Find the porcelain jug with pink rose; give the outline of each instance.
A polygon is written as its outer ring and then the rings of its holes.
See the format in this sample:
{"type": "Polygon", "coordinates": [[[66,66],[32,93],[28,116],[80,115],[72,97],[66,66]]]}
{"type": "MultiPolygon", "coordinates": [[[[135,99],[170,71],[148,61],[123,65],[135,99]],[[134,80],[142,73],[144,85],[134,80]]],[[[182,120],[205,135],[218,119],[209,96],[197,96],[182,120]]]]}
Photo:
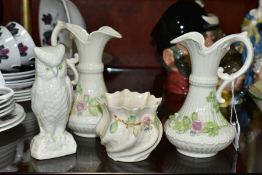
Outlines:
{"type": "Polygon", "coordinates": [[[170,42],[174,44],[177,43],[181,44],[187,48],[190,55],[192,67],[192,71],[189,78],[189,92],[181,109],[169,117],[165,124],[165,132],[168,139],[172,144],[176,146],[177,151],[187,156],[200,158],[213,156],[226,147],[231,143],[239,132],[239,128],[232,122],[228,122],[221,113],[219,107],[219,103],[223,103],[224,100],[221,96],[222,91],[227,85],[246,72],[252,63],[253,53],[253,48],[246,32],[229,35],[216,41],[212,46],[208,47],[204,46],[204,38],[200,33],[194,32],[190,32],[178,37],[170,42]],[[238,71],[229,75],[229,74],[223,72],[223,68],[219,66],[220,61],[230,48],[230,45],[237,42],[242,42],[247,49],[247,56],[243,65],[238,71]],[[218,78],[222,79],[223,83],[217,88],[218,78]]]}
{"type": "Polygon", "coordinates": [[[102,111],[98,99],[103,97],[107,91],[105,84],[103,75],[104,65],[102,61],[102,57],[105,46],[110,39],[115,38],[121,38],[122,36],[116,31],[112,28],[108,26],[104,26],[100,28],[96,31],[89,33],[84,29],[77,25],[58,21],[58,22],[52,33],[51,40],[52,45],[57,45],[57,37],[61,30],[68,30],[77,47],[77,52],[74,57],[79,58],[79,63],[77,66],[77,70],[75,70],[73,65],[71,66],[72,70],[79,72],[79,79],[78,83],[74,92],[74,100],[68,124],[68,126],[76,135],[84,137],[96,137],[96,131],[95,133],[96,126],[102,115],[102,111]]]}

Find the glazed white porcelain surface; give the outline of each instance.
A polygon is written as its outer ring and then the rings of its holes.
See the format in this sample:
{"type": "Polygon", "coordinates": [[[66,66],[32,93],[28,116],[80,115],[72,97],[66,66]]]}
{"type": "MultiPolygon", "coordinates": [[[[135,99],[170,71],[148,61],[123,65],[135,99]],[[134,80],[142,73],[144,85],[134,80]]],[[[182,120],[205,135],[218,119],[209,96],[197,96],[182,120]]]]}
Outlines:
{"type": "Polygon", "coordinates": [[[0,58],[1,58],[0,69],[10,71],[14,70],[14,67],[18,66],[22,66],[21,65],[20,53],[16,42],[14,38],[10,32],[6,27],[2,26],[0,26],[0,49],[1,53],[0,58]]]}
{"type": "Polygon", "coordinates": [[[13,94],[14,96],[14,92],[11,88],[7,87],[0,87],[0,104],[1,104],[5,102],[11,98],[12,98],[13,94]]]}
{"type": "Polygon", "coordinates": [[[9,99],[5,102],[0,104],[0,109],[2,109],[11,104],[14,100],[14,98],[11,98],[9,99]]]}
{"type": "Polygon", "coordinates": [[[33,85],[34,81],[26,81],[28,82],[16,83],[10,83],[5,85],[8,87],[14,89],[14,90],[19,89],[30,87],[33,85]]]}
{"type": "Polygon", "coordinates": [[[31,107],[37,119],[40,129],[40,133],[33,138],[30,145],[31,156],[37,159],[48,159],[67,155],[75,153],[77,145],[72,135],[65,130],[68,120],[72,104],[72,92],[73,90],[71,82],[67,74],[67,66],[65,58],[64,60],[65,48],[62,44],[55,46],[37,47],[34,49],[36,57],[36,78],[32,90],[32,98],[31,107]]]}
{"type": "Polygon", "coordinates": [[[89,33],[84,29],[78,25],[66,23],[59,20],[52,34],[51,41],[52,45],[56,45],[58,43],[57,39],[60,32],[64,29],[68,30],[72,35],[72,37],[76,44],[77,48],[77,54],[75,54],[75,57],[79,58],[79,63],[75,71],[79,72],[79,79],[78,83],[74,92],[74,99],[73,106],[71,112],[68,127],[76,134],[83,137],[96,137],[96,133],[95,131],[96,125],[102,115],[102,113],[100,105],[97,101],[97,99],[102,98],[107,91],[106,88],[103,75],[104,65],[102,61],[102,57],[105,45],[110,39],[115,38],[121,38],[121,35],[111,27],[105,26],[100,28],[96,31],[89,33]]]}
{"type": "Polygon", "coordinates": [[[24,110],[22,106],[16,103],[15,106],[15,108],[11,113],[9,118],[3,121],[0,120],[0,132],[7,130],[16,126],[22,122],[25,118],[26,115],[25,114],[24,110]]]}
{"type": "MultiPolygon", "coordinates": [[[[39,29],[40,41],[42,46],[49,45],[51,45],[51,34],[58,20],[59,21],[60,20],[65,22],[69,22],[69,18],[68,20],[65,8],[62,2],[62,0],[41,0],[39,6],[39,15],[38,13],[39,29]]],[[[85,30],[86,26],[85,21],[83,17],[78,9],[74,3],[69,0],[65,0],[68,10],[71,23],[78,25],[84,28],[85,30]]],[[[59,34],[59,43],[65,44],[67,48],[71,48],[71,43],[68,31],[64,31],[59,34]]]]}
{"type": "Polygon", "coordinates": [[[157,98],[148,92],[143,93],[133,92],[126,89],[125,90],[116,92],[111,94],[106,92],[106,100],[105,105],[102,105],[103,115],[97,126],[96,131],[100,138],[101,144],[105,146],[107,153],[109,157],[116,161],[129,162],[134,162],[141,161],[147,158],[160,141],[162,137],[163,130],[161,122],[157,116],[157,107],[160,105],[162,98],[157,98]]]}
{"type": "Polygon", "coordinates": [[[8,82],[9,80],[9,82],[19,80],[23,80],[31,78],[32,78],[36,75],[33,73],[31,74],[20,75],[8,77],[4,77],[4,80],[8,82]]]}
{"type": "Polygon", "coordinates": [[[32,59],[35,57],[34,54],[33,50],[35,46],[35,44],[31,36],[23,26],[18,23],[14,21],[10,21],[6,26],[6,27],[11,33],[15,40],[20,53],[21,64],[24,65],[26,65],[33,64],[32,59]]]}
{"type": "Polygon", "coordinates": [[[16,72],[6,73],[2,73],[3,77],[6,78],[15,78],[21,76],[29,76],[30,75],[31,76],[35,74],[35,69],[32,69],[34,70],[30,70],[21,72],[16,72]]]}
{"type": "Polygon", "coordinates": [[[172,40],[171,43],[177,43],[181,44],[187,48],[190,54],[192,68],[192,72],[189,78],[190,85],[188,94],[183,105],[179,111],[169,117],[165,124],[165,132],[169,141],[176,146],[179,152],[185,155],[199,158],[212,156],[229,145],[233,140],[236,134],[235,126],[231,125],[224,117],[219,110],[219,102],[223,104],[224,100],[221,96],[221,93],[227,84],[233,81],[238,77],[245,73],[252,63],[253,51],[252,45],[246,33],[234,34],[225,37],[217,41],[210,47],[206,47],[204,44],[204,38],[200,33],[194,32],[190,32],[172,40]],[[223,73],[223,69],[218,67],[221,59],[227,52],[231,44],[238,41],[243,42],[247,49],[247,57],[243,66],[236,72],[230,75],[223,73]],[[224,81],[216,91],[216,87],[218,82],[218,77],[224,81]]]}
{"type": "Polygon", "coordinates": [[[0,110],[0,118],[2,118],[7,115],[11,113],[15,108],[15,101],[13,101],[13,102],[9,104],[9,105],[4,108],[0,110]]]}

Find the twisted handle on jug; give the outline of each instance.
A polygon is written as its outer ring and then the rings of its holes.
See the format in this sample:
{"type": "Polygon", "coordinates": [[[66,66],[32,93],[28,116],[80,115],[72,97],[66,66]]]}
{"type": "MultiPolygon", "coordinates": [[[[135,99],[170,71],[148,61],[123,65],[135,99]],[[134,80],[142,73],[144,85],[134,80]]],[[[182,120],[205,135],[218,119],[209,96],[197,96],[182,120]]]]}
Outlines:
{"type": "MultiPolygon", "coordinates": [[[[75,65],[79,62],[79,57],[77,53],[75,55],[74,53],[74,58],[69,58],[71,59],[66,58],[66,62],[69,67],[70,67],[74,74],[74,80],[73,80],[70,82],[74,85],[76,85],[79,79],[79,75],[75,65]]],[[[62,21],[58,21],[57,24],[53,30],[51,37],[51,45],[54,46],[58,44],[57,40],[58,36],[58,34],[59,34],[61,30],[66,29],[67,29],[66,27],[66,23],[62,21]]]]}
{"type": "Polygon", "coordinates": [[[240,76],[245,73],[250,66],[252,62],[253,56],[253,48],[249,38],[248,37],[246,32],[243,32],[243,33],[236,35],[233,36],[235,37],[230,38],[229,42],[231,42],[228,44],[231,44],[238,41],[243,43],[246,47],[247,51],[247,54],[244,65],[236,72],[229,75],[229,74],[222,72],[225,70],[221,67],[219,67],[218,72],[218,77],[225,81],[219,86],[219,87],[216,94],[216,97],[219,103],[224,103],[225,101],[225,99],[221,97],[222,92],[228,83],[232,82],[233,81],[240,76]]]}
{"type": "Polygon", "coordinates": [[[74,74],[74,80],[71,81],[72,84],[75,85],[78,83],[79,79],[79,74],[77,70],[75,65],[79,62],[79,57],[77,53],[75,53],[74,56],[74,58],[66,59],[66,62],[69,67],[70,67],[74,74]]]}

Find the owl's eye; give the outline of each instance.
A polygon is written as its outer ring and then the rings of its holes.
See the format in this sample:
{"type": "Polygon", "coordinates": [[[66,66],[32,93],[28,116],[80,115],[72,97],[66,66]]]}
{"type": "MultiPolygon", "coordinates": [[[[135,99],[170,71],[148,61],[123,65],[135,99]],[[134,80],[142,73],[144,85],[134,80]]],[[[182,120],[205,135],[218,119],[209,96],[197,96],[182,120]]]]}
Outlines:
{"type": "Polygon", "coordinates": [[[46,67],[46,71],[49,71],[51,69],[48,67],[46,67]]]}
{"type": "Polygon", "coordinates": [[[59,65],[58,68],[60,71],[62,69],[62,65],[59,65]]]}

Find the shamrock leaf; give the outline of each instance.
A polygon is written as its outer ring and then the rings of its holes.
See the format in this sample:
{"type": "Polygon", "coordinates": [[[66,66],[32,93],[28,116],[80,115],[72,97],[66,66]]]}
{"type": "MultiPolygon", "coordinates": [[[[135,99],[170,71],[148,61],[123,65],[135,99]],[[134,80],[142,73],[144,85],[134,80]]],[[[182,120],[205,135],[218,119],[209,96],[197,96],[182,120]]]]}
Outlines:
{"type": "Polygon", "coordinates": [[[112,133],[112,134],[116,132],[118,128],[118,122],[117,121],[113,121],[115,122],[111,123],[110,128],[110,133],[112,133]]]}

